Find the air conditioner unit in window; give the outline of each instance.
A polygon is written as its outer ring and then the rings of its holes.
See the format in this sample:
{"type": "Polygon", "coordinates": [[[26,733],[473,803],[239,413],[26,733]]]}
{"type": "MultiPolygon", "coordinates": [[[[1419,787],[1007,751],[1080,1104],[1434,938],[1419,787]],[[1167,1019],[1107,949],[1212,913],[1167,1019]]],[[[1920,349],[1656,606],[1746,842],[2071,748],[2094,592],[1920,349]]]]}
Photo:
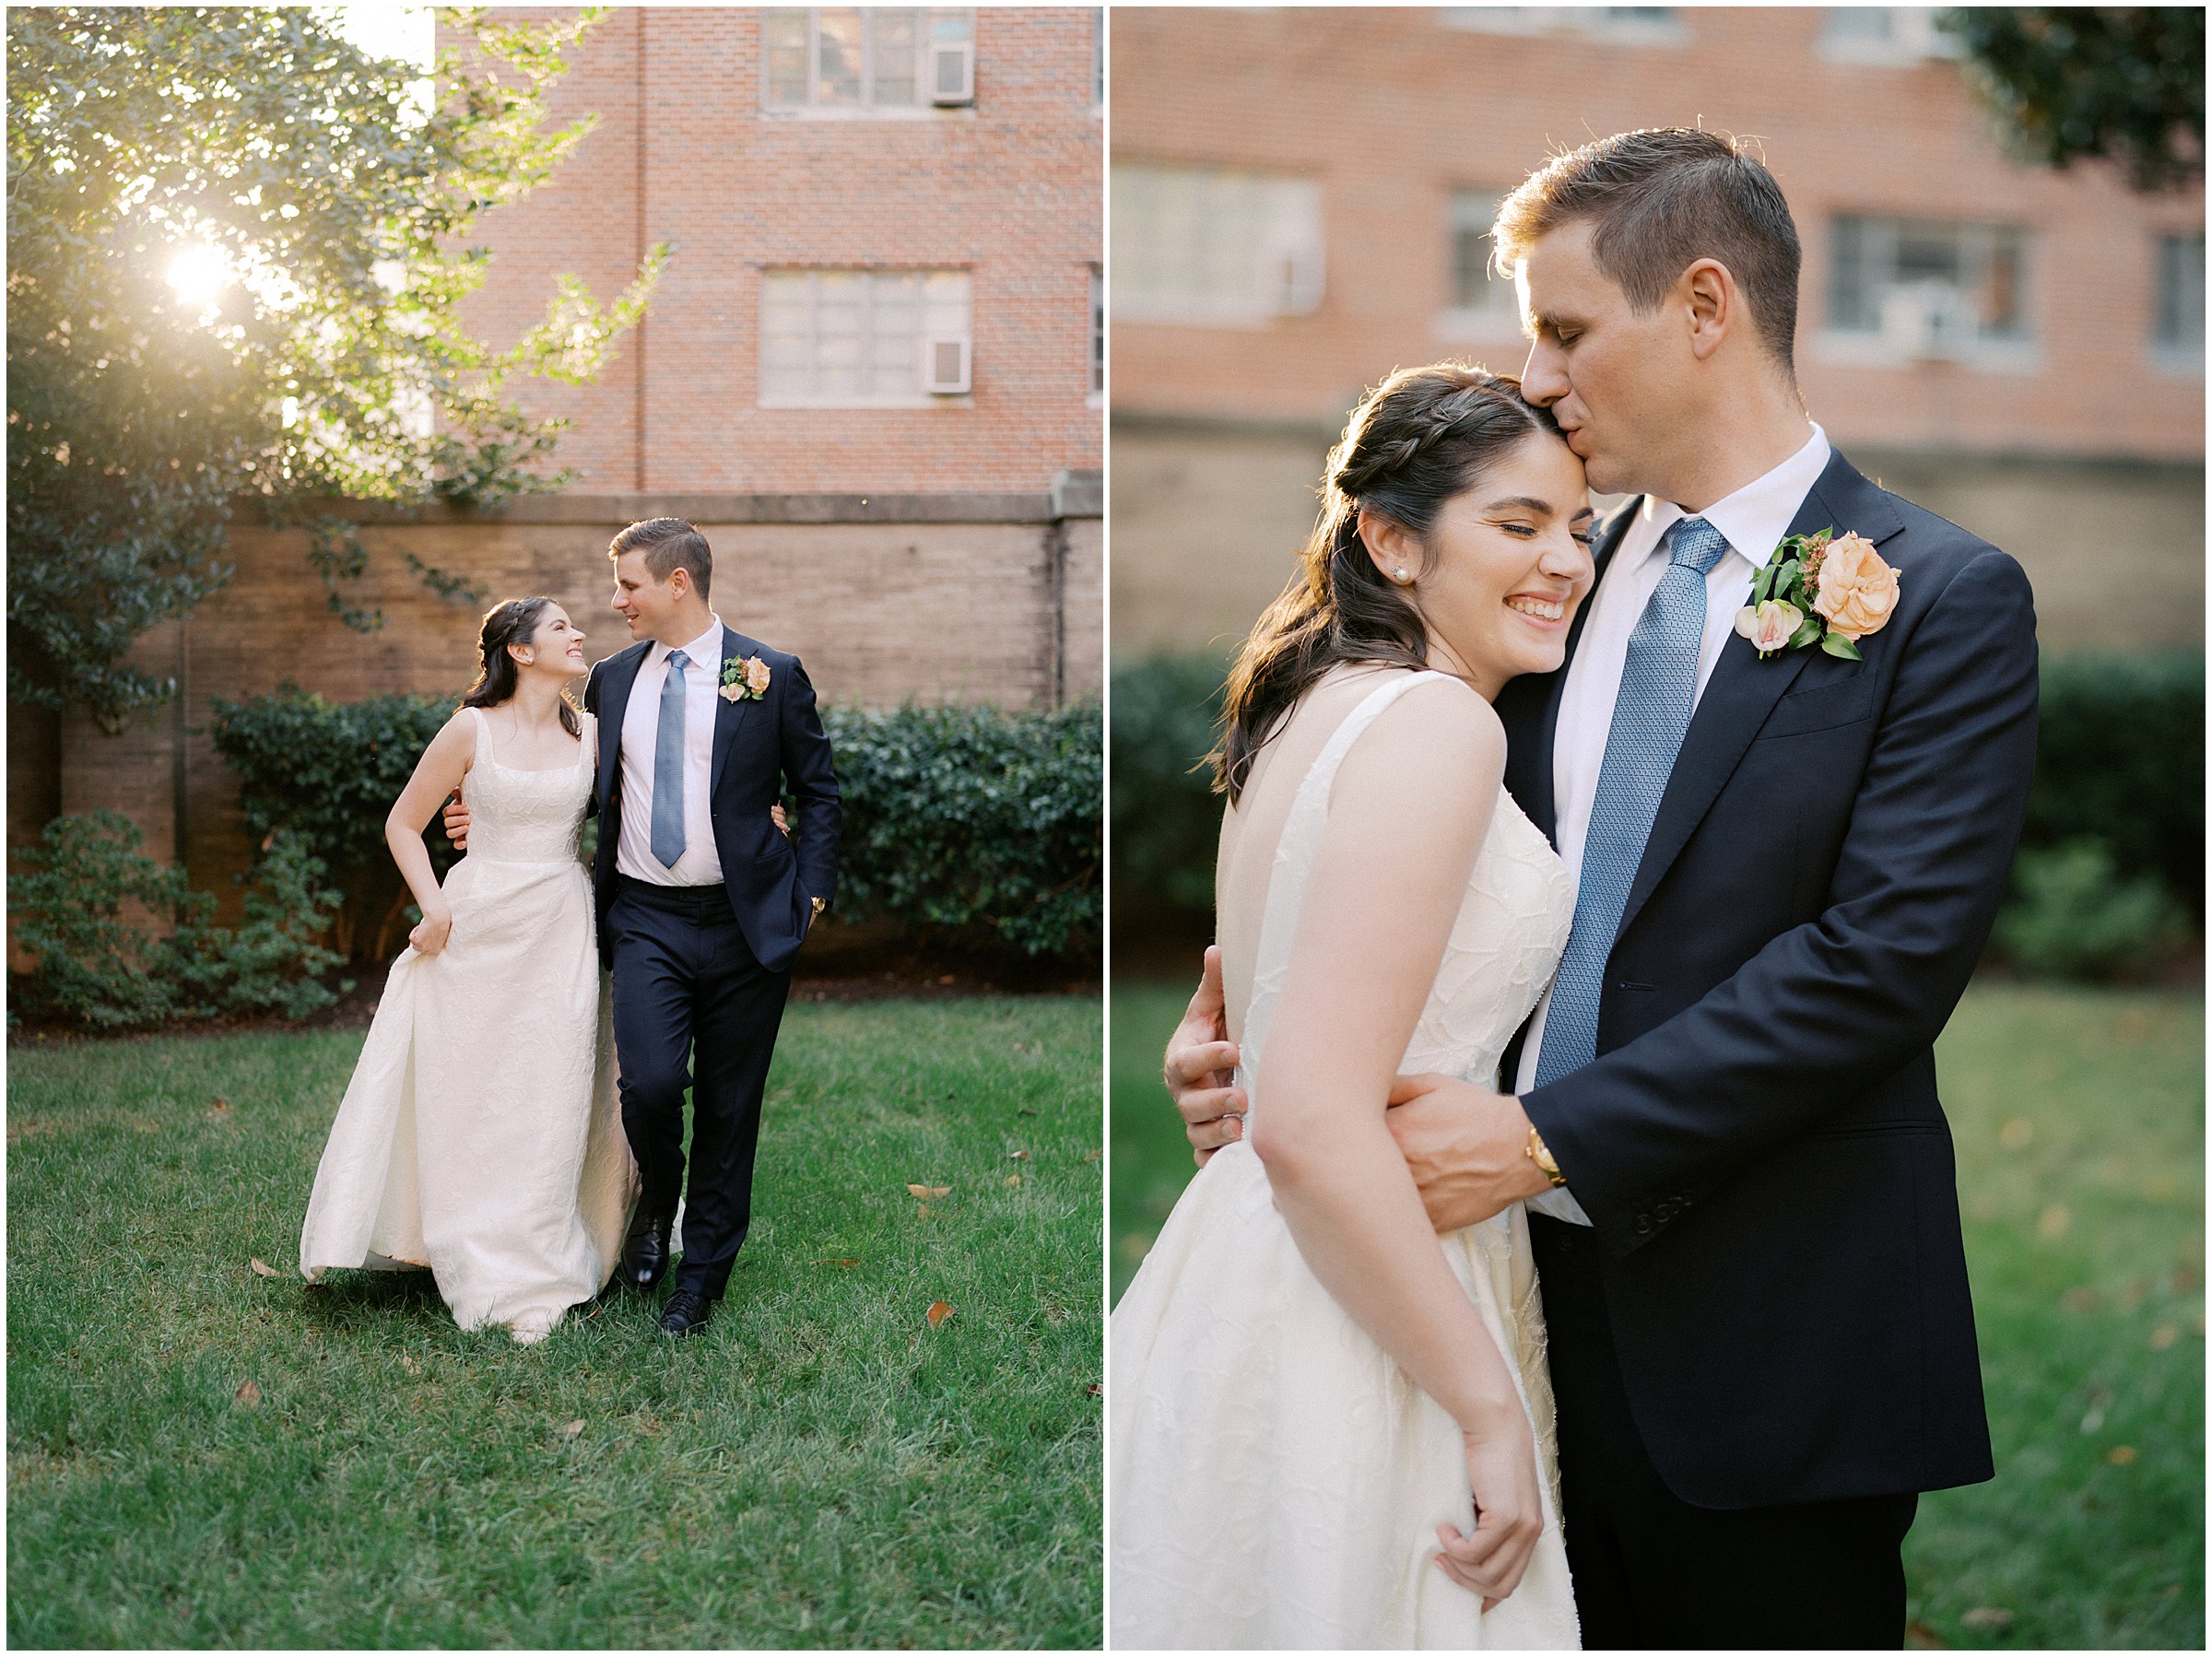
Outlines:
{"type": "Polygon", "coordinates": [[[1891,289],[1882,300],[1881,335],[1893,348],[1916,358],[1929,360],[1958,360],[1971,355],[1979,335],[1979,321],[1968,295],[1945,282],[1913,283],[1891,289]]]}
{"type": "Polygon", "coordinates": [[[923,379],[924,391],[933,394],[964,394],[971,390],[971,342],[967,336],[938,336],[925,339],[923,347],[923,379]]]}
{"type": "Polygon", "coordinates": [[[974,100],[974,61],[972,41],[933,43],[930,48],[930,76],[931,102],[937,107],[953,107],[971,104],[974,100]]]}

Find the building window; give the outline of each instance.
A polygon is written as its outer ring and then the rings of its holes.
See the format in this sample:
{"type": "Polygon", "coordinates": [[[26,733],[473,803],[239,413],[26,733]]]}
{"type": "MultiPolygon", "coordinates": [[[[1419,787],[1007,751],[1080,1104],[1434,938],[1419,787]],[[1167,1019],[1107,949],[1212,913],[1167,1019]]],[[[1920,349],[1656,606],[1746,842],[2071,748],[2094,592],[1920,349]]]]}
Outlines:
{"type": "Polygon", "coordinates": [[[1444,27],[1488,33],[1526,35],[1571,33],[1606,42],[1626,44],[1672,44],[1688,38],[1676,8],[1668,6],[1471,6],[1439,8],[1438,18],[1444,27]]]}
{"type": "Polygon", "coordinates": [[[1829,61],[1894,66],[1913,66],[1932,59],[1960,57],[1962,42],[1936,26],[1937,10],[1924,7],[1843,6],[1829,8],[1818,46],[1818,54],[1829,61]]]}
{"type": "Polygon", "coordinates": [[[939,363],[964,369],[966,343],[971,338],[970,275],[959,270],[775,269],[763,272],[759,401],[765,406],[926,406],[937,400],[929,390],[939,363]]]}
{"type": "Polygon", "coordinates": [[[1113,306],[1117,318],[1253,326],[1277,317],[1310,313],[1321,304],[1324,273],[1320,185],[1314,180],[1206,168],[1116,162],[1112,169],[1113,306]]]}
{"type": "Polygon", "coordinates": [[[1470,336],[1490,338],[1519,335],[1518,304],[1513,281],[1496,273],[1492,263],[1495,248],[1490,229],[1503,196],[1495,190],[1459,189],[1452,193],[1449,207],[1450,307],[1437,322],[1441,337],[1470,336]]]}
{"type": "Polygon", "coordinates": [[[1106,16],[1103,6],[1092,9],[1092,35],[1093,44],[1091,83],[1093,113],[1103,114],[1105,100],[1106,16]]]}
{"type": "Polygon", "coordinates": [[[1102,272],[1094,266],[1091,270],[1089,287],[1090,311],[1089,394],[1093,402],[1102,400],[1105,388],[1105,323],[1102,272]]]}
{"type": "Polygon", "coordinates": [[[937,107],[972,102],[972,12],[967,8],[841,7],[771,7],[762,11],[767,107],[773,112],[829,115],[920,114],[937,107]]]}
{"type": "Polygon", "coordinates": [[[2030,338],[2024,289],[2026,233],[2016,226],[1839,215],[1831,225],[1829,323],[1830,335],[1875,340],[1892,352],[1912,357],[1972,356],[1979,347],[2026,344],[2030,338]]]}
{"type": "Polygon", "coordinates": [[[2161,236],[2158,249],[2155,345],[2159,358],[2170,365],[2203,370],[2206,282],[2206,236],[2201,231],[2188,236],[2161,236]]]}

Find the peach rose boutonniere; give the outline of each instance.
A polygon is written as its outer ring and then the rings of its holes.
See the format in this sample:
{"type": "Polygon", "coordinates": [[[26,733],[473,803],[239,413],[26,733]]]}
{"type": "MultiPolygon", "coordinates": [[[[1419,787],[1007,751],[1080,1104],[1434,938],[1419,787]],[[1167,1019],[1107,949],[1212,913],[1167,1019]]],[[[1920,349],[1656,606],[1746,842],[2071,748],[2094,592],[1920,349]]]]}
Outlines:
{"type": "Polygon", "coordinates": [[[760,657],[757,655],[747,658],[724,660],[722,670],[720,694],[725,701],[735,702],[747,699],[761,700],[770,686],[771,676],[769,664],[760,657]]]}
{"type": "Polygon", "coordinates": [[[1855,641],[1883,629],[1895,612],[1901,572],[1886,564],[1872,543],[1853,533],[1838,535],[1832,527],[1814,535],[1786,536],[1755,579],[1748,604],[1737,614],[1734,630],[1751,641],[1762,660],[1781,651],[1818,644],[1825,653],[1847,660],[1861,659],[1855,641]]]}

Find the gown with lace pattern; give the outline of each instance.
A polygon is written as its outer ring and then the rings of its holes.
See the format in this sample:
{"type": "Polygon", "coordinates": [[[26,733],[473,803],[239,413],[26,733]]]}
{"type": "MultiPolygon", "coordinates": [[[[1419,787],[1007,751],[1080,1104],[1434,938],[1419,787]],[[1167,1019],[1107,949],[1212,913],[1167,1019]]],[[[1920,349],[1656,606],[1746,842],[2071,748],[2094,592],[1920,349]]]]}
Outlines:
{"type": "Polygon", "coordinates": [[[397,958],[324,1149],[302,1229],[300,1270],[312,1282],[329,1268],[427,1266],[461,1326],[506,1325],[519,1341],[543,1337],[569,1308],[592,1299],[614,1271],[637,1180],[616,1095],[610,1003],[597,951],[591,881],[577,854],[582,820],[594,785],[594,729],[587,712],[576,762],[545,770],[516,770],[499,763],[486,716],[475,709],[476,748],[465,783],[471,816],[468,850],[441,884],[454,916],[446,947],[426,958],[410,946],[397,958]]]}
{"type": "MultiPolygon", "coordinates": [[[[1332,1299],[1300,1256],[1247,1138],[1221,1148],[1192,1180],[1111,1320],[1112,1643],[1117,1648],[1571,1648],[1580,1642],[1558,1513],[1552,1404],[1526,1220],[1520,1206],[1437,1240],[1519,1382],[1538,1445],[1545,1530],[1518,1590],[1490,1613],[1432,1564],[1438,1523],[1471,1530],[1472,1505],[1459,1427],[1332,1299]]],[[[1495,1086],[1502,1052],[1556,970],[1571,923],[1572,884],[1548,842],[1502,791],[1401,1072],[1441,1072],[1495,1086]]],[[[1268,873],[1238,1079],[1258,1112],[1266,1103],[1249,1090],[1286,971],[1305,884],[1323,835],[1332,781],[1346,755],[1382,710],[1430,674],[1394,675],[1345,716],[1298,787],[1268,873]]]]}

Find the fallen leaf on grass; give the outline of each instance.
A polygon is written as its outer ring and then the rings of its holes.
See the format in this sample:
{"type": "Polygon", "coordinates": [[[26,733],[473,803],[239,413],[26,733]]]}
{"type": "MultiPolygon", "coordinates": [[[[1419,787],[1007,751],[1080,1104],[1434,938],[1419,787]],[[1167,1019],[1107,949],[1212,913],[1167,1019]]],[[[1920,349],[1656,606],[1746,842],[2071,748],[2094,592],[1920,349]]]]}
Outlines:
{"type": "Polygon", "coordinates": [[[1017,1114],[1034,1117],[1040,1113],[1037,1110],[1027,1107],[1017,1107],[1017,1114]]]}
{"type": "Polygon", "coordinates": [[[1098,1148],[1084,1153],[1082,1160],[1086,1162],[1092,1162],[1100,1160],[1102,1153],[1098,1148]]]}
{"type": "Polygon", "coordinates": [[[2138,1452],[2134,1447],[2123,1444],[2116,1446],[2108,1453],[2107,1462],[2117,1466],[2125,1466],[2136,1460],[2138,1452]]]}
{"type": "Polygon", "coordinates": [[[1905,1632],[1905,1646],[1912,1649],[1946,1649],[1946,1642],[1924,1622],[1916,1619],[1908,1623],[1905,1632]]]}
{"type": "Polygon", "coordinates": [[[230,1116],[231,1107],[226,1099],[217,1098],[205,1113],[211,1120],[226,1120],[230,1116]]]}
{"type": "Polygon", "coordinates": [[[938,1187],[910,1183],[906,1188],[914,1197],[925,1199],[945,1197],[950,1195],[951,1187],[938,1187]]]}
{"type": "Polygon", "coordinates": [[[276,1278],[284,1275],[257,1257],[250,1258],[250,1267],[254,1275],[266,1278],[276,1278]]]}
{"type": "Polygon", "coordinates": [[[234,1401],[244,1407],[256,1407],[262,1400],[261,1391],[254,1381],[248,1380],[241,1384],[234,1393],[234,1401]]]}
{"type": "Polygon", "coordinates": [[[1002,1183],[1006,1187],[1018,1187],[1022,1182],[1022,1175],[1017,1171],[1006,1176],[1002,1183]]]}
{"type": "Polygon", "coordinates": [[[575,1439],[582,1433],[586,1424],[582,1418],[568,1421],[559,1428],[559,1435],[566,1439],[575,1439]]]}
{"type": "Polygon", "coordinates": [[[1992,1606],[1978,1606],[1966,1611],[1960,1617],[1961,1627],[1972,1629],[2000,1632],[2010,1628],[2015,1619],[2015,1614],[2010,1609],[1992,1606]]]}
{"type": "Polygon", "coordinates": [[[812,1259],[811,1264],[842,1268],[853,1267],[863,1263],[859,1258],[824,1258],[812,1259]]]}
{"type": "Polygon", "coordinates": [[[1030,1153],[1025,1149],[1018,1149],[1009,1153],[1007,1159],[1011,1160],[1027,1161],[1031,1159],[1030,1153]]]}
{"type": "Polygon", "coordinates": [[[421,1372],[421,1366],[413,1357],[403,1355],[402,1361],[403,1369],[409,1374],[418,1376],[421,1372]]]}
{"type": "Polygon", "coordinates": [[[925,1314],[926,1324],[931,1328],[936,1328],[955,1315],[956,1308],[949,1303],[940,1300],[932,1302],[925,1314]]]}
{"type": "Polygon", "coordinates": [[[1093,1396],[1099,1396],[1102,1394],[1102,1383],[1092,1382],[1086,1389],[1087,1395],[1093,1396]]]}

